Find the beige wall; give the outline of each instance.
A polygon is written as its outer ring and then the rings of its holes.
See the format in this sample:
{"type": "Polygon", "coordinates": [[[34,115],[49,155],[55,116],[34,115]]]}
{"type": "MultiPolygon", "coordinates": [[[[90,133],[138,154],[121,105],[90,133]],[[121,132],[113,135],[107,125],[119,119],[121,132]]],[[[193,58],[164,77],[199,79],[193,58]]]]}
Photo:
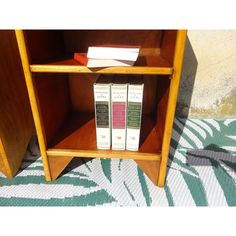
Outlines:
{"type": "Polygon", "coordinates": [[[236,30],[189,30],[187,39],[182,73],[177,108],[177,115],[195,117],[211,117],[220,118],[236,116],[236,30]]]}

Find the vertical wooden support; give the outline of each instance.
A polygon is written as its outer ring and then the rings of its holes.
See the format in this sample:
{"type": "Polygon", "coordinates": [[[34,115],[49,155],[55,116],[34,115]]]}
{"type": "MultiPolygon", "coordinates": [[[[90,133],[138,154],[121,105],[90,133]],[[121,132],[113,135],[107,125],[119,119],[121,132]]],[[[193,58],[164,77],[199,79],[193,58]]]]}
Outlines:
{"type": "Polygon", "coordinates": [[[13,178],[17,173],[20,167],[30,139],[34,132],[34,125],[28,97],[27,89],[25,84],[23,71],[18,48],[14,31],[12,30],[0,30],[0,171],[9,178],[13,178]]]}
{"type": "Polygon", "coordinates": [[[13,178],[13,175],[12,175],[9,163],[8,158],[6,154],[6,152],[3,144],[1,138],[0,139],[0,171],[9,178],[13,178]]]}
{"type": "Polygon", "coordinates": [[[177,33],[176,44],[175,48],[174,57],[173,67],[174,71],[171,79],[167,109],[165,125],[164,134],[163,138],[162,153],[160,167],[160,171],[157,185],[160,187],[164,186],[166,174],[168,157],[169,155],[169,147],[171,138],[174,119],[175,112],[178,93],[179,83],[181,74],[183,58],[184,54],[185,44],[187,32],[186,30],[178,30],[177,33]]]}
{"type": "Polygon", "coordinates": [[[41,152],[43,163],[46,180],[50,182],[51,178],[48,160],[46,152],[46,137],[44,131],[43,123],[41,121],[41,114],[38,99],[37,93],[35,88],[34,83],[30,69],[28,57],[26,47],[23,31],[21,30],[17,30],[15,31],[19,49],[21,59],[27,87],[28,92],[32,111],[35,125],[38,137],[39,144],[41,152]]]}

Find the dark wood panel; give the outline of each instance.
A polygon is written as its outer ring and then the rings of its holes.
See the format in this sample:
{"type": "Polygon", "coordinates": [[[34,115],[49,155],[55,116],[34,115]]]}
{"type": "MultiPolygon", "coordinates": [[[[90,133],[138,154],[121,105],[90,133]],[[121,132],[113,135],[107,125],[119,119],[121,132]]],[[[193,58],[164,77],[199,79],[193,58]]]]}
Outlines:
{"type": "Polygon", "coordinates": [[[82,74],[70,74],[69,77],[70,94],[72,106],[74,111],[81,112],[94,112],[94,98],[93,85],[96,81],[96,80],[99,76],[100,75],[82,74]]]}
{"type": "Polygon", "coordinates": [[[143,55],[147,54],[151,55],[155,55],[159,54],[159,51],[161,39],[161,30],[79,30],[77,31],[73,30],[65,31],[65,46],[67,51],[71,53],[76,52],[87,52],[89,46],[93,46],[105,44],[133,45],[141,45],[141,54],[143,55]]]}
{"type": "Polygon", "coordinates": [[[63,31],[59,30],[25,30],[24,33],[26,41],[30,63],[46,63],[52,59],[53,58],[59,58],[63,57],[65,53],[64,46],[63,31]]]}
{"type": "Polygon", "coordinates": [[[68,114],[71,110],[70,96],[69,91],[68,80],[67,75],[61,74],[35,74],[34,76],[35,84],[38,95],[41,113],[42,113],[43,124],[47,141],[47,143],[50,143],[52,139],[58,131],[58,130],[64,122],[68,114]]]}
{"type": "Polygon", "coordinates": [[[157,83],[157,89],[158,87],[156,94],[157,94],[156,113],[156,128],[161,140],[161,144],[163,138],[165,125],[167,108],[169,92],[169,89],[171,80],[167,78],[160,78],[157,83]]]}
{"type": "Polygon", "coordinates": [[[157,78],[158,77],[154,76],[145,75],[144,77],[143,75],[144,81],[144,85],[143,102],[143,110],[142,108],[143,114],[152,114],[155,118],[156,111],[157,95],[156,93],[158,88],[157,87],[157,78]]]}
{"type": "Polygon", "coordinates": [[[14,31],[0,30],[0,135],[6,158],[7,158],[6,162],[9,166],[4,168],[8,174],[8,177],[12,177],[15,175],[19,168],[31,136],[34,132],[33,120],[31,111],[22,67],[15,35],[14,31]]]}
{"type": "Polygon", "coordinates": [[[175,49],[177,33],[177,30],[165,30],[163,36],[161,46],[161,50],[160,52],[162,57],[167,60],[170,64],[170,66],[173,66],[173,61],[175,49]]]}

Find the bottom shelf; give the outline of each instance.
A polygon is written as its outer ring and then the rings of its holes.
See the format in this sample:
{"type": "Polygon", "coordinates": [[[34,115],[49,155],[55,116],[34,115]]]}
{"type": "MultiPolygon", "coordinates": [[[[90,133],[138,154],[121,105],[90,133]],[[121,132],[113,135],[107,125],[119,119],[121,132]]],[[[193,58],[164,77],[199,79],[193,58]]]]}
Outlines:
{"type": "Polygon", "coordinates": [[[118,158],[140,160],[160,160],[161,140],[160,136],[156,130],[154,120],[150,116],[144,115],[142,118],[142,125],[140,139],[140,146],[139,151],[135,152],[129,151],[103,150],[98,150],[96,146],[96,130],[94,114],[90,113],[75,113],[70,115],[63,125],[50,146],[47,151],[48,156],[75,156],[82,157],[105,158],[118,158]]]}

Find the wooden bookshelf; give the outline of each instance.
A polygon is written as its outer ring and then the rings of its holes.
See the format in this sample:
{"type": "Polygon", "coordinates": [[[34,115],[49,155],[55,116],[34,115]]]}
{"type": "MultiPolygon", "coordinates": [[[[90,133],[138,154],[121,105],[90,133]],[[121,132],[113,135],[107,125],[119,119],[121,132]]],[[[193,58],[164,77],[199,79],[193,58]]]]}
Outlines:
{"type": "Polygon", "coordinates": [[[75,157],[102,158],[116,158],[133,159],[155,184],[161,187],[164,186],[165,180],[167,163],[179,82],[182,64],[186,35],[186,30],[64,30],[37,30],[25,31],[17,30],[16,34],[23,67],[38,137],[43,161],[46,180],[50,181],[57,178],[68,164],[75,157]],[[144,93],[142,123],[140,139],[140,146],[138,152],[107,150],[96,150],[96,132],[94,116],[93,84],[100,74],[125,74],[129,76],[140,73],[144,78],[144,93]],[[128,67],[113,67],[90,69],[77,63],[73,58],[73,52],[86,52],[89,46],[101,44],[126,44],[141,45],[140,55],[134,66],[128,67]]]}

